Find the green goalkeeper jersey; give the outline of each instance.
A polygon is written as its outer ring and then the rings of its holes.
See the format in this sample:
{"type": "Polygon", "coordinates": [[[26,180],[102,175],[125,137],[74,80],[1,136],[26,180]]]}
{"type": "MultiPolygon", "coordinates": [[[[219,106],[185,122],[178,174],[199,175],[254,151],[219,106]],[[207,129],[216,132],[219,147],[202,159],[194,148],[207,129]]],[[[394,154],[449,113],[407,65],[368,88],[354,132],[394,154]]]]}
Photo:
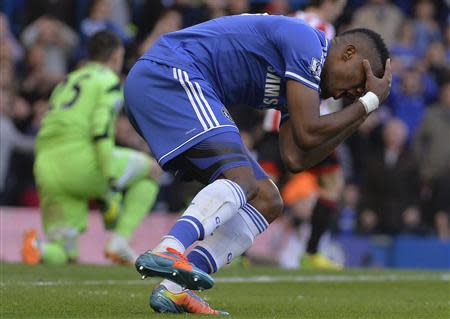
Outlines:
{"type": "Polygon", "coordinates": [[[55,88],[50,98],[50,110],[46,115],[44,119],[36,141],[36,149],[37,153],[49,150],[54,150],[59,148],[70,149],[70,145],[86,145],[86,152],[94,152],[104,175],[110,176],[111,156],[114,146],[115,124],[117,114],[123,103],[123,96],[119,78],[112,70],[101,64],[92,62],[69,74],[67,78],[55,88]]]}

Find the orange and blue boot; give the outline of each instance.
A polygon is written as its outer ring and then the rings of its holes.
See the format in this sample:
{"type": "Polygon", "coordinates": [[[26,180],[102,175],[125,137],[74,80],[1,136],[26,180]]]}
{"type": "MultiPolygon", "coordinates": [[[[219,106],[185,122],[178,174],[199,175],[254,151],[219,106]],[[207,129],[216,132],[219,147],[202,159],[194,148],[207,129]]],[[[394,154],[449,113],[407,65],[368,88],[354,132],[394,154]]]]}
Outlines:
{"type": "Polygon", "coordinates": [[[211,308],[207,302],[190,290],[184,290],[180,293],[172,293],[164,285],[158,285],[153,291],[150,297],[150,307],[157,312],[162,313],[188,313],[197,314],[220,315],[229,315],[229,313],[211,308]]]}
{"type": "Polygon", "coordinates": [[[147,277],[161,277],[174,282],[185,288],[193,290],[203,290],[212,288],[214,284],[213,278],[206,273],[189,262],[185,256],[176,250],[168,247],[165,252],[154,253],[149,251],[139,256],[134,264],[137,270],[141,275],[143,280],[147,277]]]}

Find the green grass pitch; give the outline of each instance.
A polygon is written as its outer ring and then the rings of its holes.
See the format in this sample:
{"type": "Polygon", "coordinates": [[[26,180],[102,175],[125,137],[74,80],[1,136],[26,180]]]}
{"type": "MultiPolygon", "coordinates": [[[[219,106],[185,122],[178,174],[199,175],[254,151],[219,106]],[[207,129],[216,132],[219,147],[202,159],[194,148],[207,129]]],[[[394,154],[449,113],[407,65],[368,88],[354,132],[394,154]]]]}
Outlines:
{"type": "MultiPolygon", "coordinates": [[[[350,319],[354,318],[407,319],[450,319],[450,295],[449,273],[437,272],[421,272],[377,270],[349,270],[340,272],[285,271],[271,268],[254,267],[249,269],[232,268],[223,270],[216,277],[216,287],[200,294],[213,306],[231,312],[231,318],[289,318],[310,319],[315,318],[328,319],[335,318],[350,319]]],[[[148,279],[141,281],[134,269],[115,266],[93,266],[71,265],[66,267],[30,266],[15,264],[1,264],[1,318],[193,318],[193,315],[163,315],[154,313],[148,306],[148,296],[157,281],[148,279]]]]}

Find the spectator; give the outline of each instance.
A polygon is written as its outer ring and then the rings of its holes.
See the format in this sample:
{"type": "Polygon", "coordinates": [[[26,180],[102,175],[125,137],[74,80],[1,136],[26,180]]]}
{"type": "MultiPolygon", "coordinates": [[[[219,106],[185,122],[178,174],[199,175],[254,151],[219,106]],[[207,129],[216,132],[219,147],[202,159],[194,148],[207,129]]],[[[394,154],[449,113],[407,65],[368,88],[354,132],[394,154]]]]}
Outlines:
{"type": "Polygon", "coordinates": [[[150,1],[133,1],[132,7],[133,15],[133,23],[137,28],[137,34],[136,38],[139,42],[146,37],[153,29],[156,23],[166,9],[165,5],[163,4],[163,0],[154,0],[150,1]]]}
{"type": "Polygon", "coordinates": [[[12,107],[8,110],[7,114],[11,119],[16,127],[18,129],[22,132],[26,132],[30,124],[30,121],[32,117],[32,110],[27,100],[20,96],[16,95],[11,96],[12,107]]]}
{"type": "Polygon", "coordinates": [[[353,167],[353,174],[352,179],[360,183],[362,174],[365,172],[370,150],[379,147],[381,143],[379,140],[379,132],[382,110],[372,113],[360,127],[357,132],[350,137],[346,142],[349,148],[351,155],[353,167]]]}
{"type": "Polygon", "coordinates": [[[438,237],[443,240],[450,240],[450,199],[448,195],[450,192],[450,166],[447,173],[439,178],[435,186],[435,190],[433,193],[434,208],[436,212],[434,215],[434,224],[438,237]]]}
{"type": "Polygon", "coordinates": [[[111,11],[110,17],[111,21],[113,21],[123,30],[127,30],[128,27],[131,21],[131,14],[129,5],[127,0],[109,0],[111,11]]]}
{"type": "Polygon", "coordinates": [[[377,234],[380,232],[379,225],[379,218],[378,216],[373,210],[369,209],[365,209],[359,214],[358,221],[358,233],[362,235],[372,235],[377,234]]]}
{"type": "Polygon", "coordinates": [[[74,28],[76,27],[76,8],[80,1],[78,0],[25,0],[25,13],[27,17],[27,24],[28,24],[35,20],[44,15],[50,15],[74,28]]]}
{"type": "Polygon", "coordinates": [[[350,235],[354,234],[356,230],[357,208],[359,200],[359,189],[357,185],[353,184],[349,184],[345,186],[343,193],[343,206],[340,211],[337,223],[337,230],[340,235],[350,235]]]}
{"type": "Polygon", "coordinates": [[[36,136],[38,132],[41,127],[41,123],[45,115],[49,109],[49,101],[46,99],[40,99],[33,103],[32,108],[32,115],[31,122],[26,132],[29,135],[36,136]]]}
{"type": "Polygon", "coordinates": [[[450,61],[450,22],[449,22],[446,27],[445,32],[445,37],[446,49],[446,53],[447,61],[450,61]]]}
{"type": "Polygon", "coordinates": [[[39,99],[50,95],[52,89],[65,77],[65,73],[53,72],[51,70],[47,69],[45,51],[45,47],[41,44],[36,44],[30,48],[27,54],[26,65],[26,75],[22,82],[22,86],[21,88],[24,95],[29,101],[35,101],[39,99]]]}
{"type": "Polygon", "coordinates": [[[408,136],[408,140],[413,136],[422,119],[428,100],[432,99],[437,90],[436,84],[428,77],[416,68],[412,68],[405,71],[402,75],[399,81],[394,81],[388,102],[391,107],[393,115],[403,121],[407,126],[409,134],[408,136]]]}
{"type": "Polygon", "coordinates": [[[442,85],[440,101],[426,110],[423,121],[418,129],[414,139],[414,150],[419,162],[420,174],[422,179],[427,183],[429,183],[447,172],[450,162],[450,145],[449,141],[450,127],[450,80],[446,84],[442,85]]]}
{"type": "Polygon", "coordinates": [[[182,27],[188,27],[199,23],[204,21],[205,17],[204,12],[200,6],[194,6],[193,1],[187,0],[176,0],[168,2],[174,2],[174,5],[169,8],[178,11],[182,15],[182,19],[183,23],[182,27]]]}
{"type": "Polygon", "coordinates": [[[204,9],[206,18],[205,20],[217,18],[226,15],[227,3],[226,1],[218,0],[205,0],[204,9]]]}
{"type": "Polygon", "coordinates": [[[17,63],[23,58],[24,52],[20,44],[10,30],[8,20],[6,16],[0,11],[0,41],[1,45],[0,54],[0,62],[4,59],[12,60],[15,63],[17,63]],[[7,54],[9,56],[4,56],[7,54]]]}
{"type": "Polygon", "coordinates": [[[429,71],[433,78],[438,84],[445,80],[450,72],[450,60],[447,59],[446,53],[446,49],[444,45],[441,41],[437,41],[430,44],[427,50],[425,57],[423,61],[423,66],[429,71]]]}
{"type": "Polygon", "coordinates": [[[432,42],[441,40],[441,33],[437,21],[434,19],[435,15],[435,4],[430,0],[420,0],[416,3],[414,13],[415,17],[414,21],[415,41],[416,48],[423,53],[427,50],[429,44],[432,42]]]}
{"type": "Polygon", "coordinates": [[[6,54],[7,54],[9,58],[9,51],[7,46],[7,42],[4,42],[0,41],[0,89],[7,89],[9,90],[14,88],[15,86],[14,69],[13,64],[10,60],[6,60],[5,55],[6,54]]]}
{"type": "Polygon", "coordinates": [[[228,0],[229,5],[228,10],[230,15],[235,15],[239,14],[248,13],[250,12],[250,5],[248,0],[228,0]]]}
{"type": "Polygon", "coordinates": [[[179,30],[182,26],[182,15],[178,11],[174,10],[169,10],[159,19],[155,26],[153,30],[141,44],[139,47],[139,55],[141,55],[151,47],[152,45],[162,34],[179,30]]]}
{"type": "Polygon", "coordinates": [[[430,228],[426,226],[422,220],[421,213],[417,207],[409,207],[403,211],[402,216],[402,226],[401,233],[405,235],[410,235],[423,236],[431,234],[430,228]]]}
{"type": "Polygon", "coordinates": [[[344,8],[346,4],[346,0],[313,0],[315,1],[310,1],[310,5],[303,11],[298,11],[295,13],[295,17],[305,20],[308,24],[324,32],[328,39],[332,39],[336,34],[333,24],[342,13],[344,8]]]}
{"type": "Polygon", "coordinates": [[[373,220],[377,219],[380,229],[383,233],[397,233],[401,230],[402,220],[402,214],[408,209],[418,208],[419,190],[419,178],[417,174],[418,166],[413,153],[406,148],[407,130],[407,126],[400,120],[395,118],[388,121],[383,129],[383,138],[384,144],[382,149],[373,151],[369,153],[365,175],[362,182],[362,214],[361,218],[373,220]]]}
{"type": "Polygon", "coordinates": [[[71,54],[78,44],[79,40],[78,35],[69,27],[53,17],[44,15],[36,20],[23,31],[21,38],[22,42],[27,50],[31,50],[38,45],[43,51],[43,71],[63,77],[68,70],[68,63],[71,54]]]}
{"type": "Polygon", "coordinates": [[[405,68],[410,68],[414,66],[417,62],[420,57],[420,52],[415,45],[414,26],[412,21],[406,20],[400,28],[397,40],[391,48],[390,51],[392,59],[398,59],[401,64],[401,68],[399,71],[405,68]]]}
{"type": "Polygon", "coordinates": [[[89,14],[81,23],[80,29],[82,36],[82,40],[85,41],[92,35],[97,32],[103,30],[108,30],[115,33],[125,44],[129,44],[132,38],[124,28],[118,24],[112,19],[111,12],[111,7],[109,1],[105,0],[93,0],[89,9],[89,14]]]}
{"type": "Polygon", "coordinates": [[[26,136],[18,131],[10,117],[12,101],[12,97],[10,92],[4,89],[0,89],[0,145],[1,143],[0,152],[0,204],[8,204],[6,181],[7,175],[9,170],[9,166],[11,155],[14,150],[31,153],[34,149],[34,138],[26,136]]]}
{"type": "Polygon", "coordinates": [[[434,224],[439,237],[444,239],[450,237],[449,223],[450,205],[450,172],[450,145],[449,141],[450,129],[450,80],[442,85],[440,100],[438,104],[430,107],[425,114],[424,120],[419,128],[414,141],[414,150],[419,161],[420,173],[424,186],[425,194],[429,194],[429,200],[425,202],[425,209],[427,213],[428,221],[434,224]]]}
{"type": "Polygon", "coordinates": [[[287,0],[271,0],[267,5],[265,11],[270,14],[277,15],[286,15],[290,12],[290,8],[289,1],[287,0]]]}
{"type": "Polygon", "coordinates": [[[392,46],[395,42],[396,36],[404,20],[403,13],[393,4],[391,4],[389,0],[369,0],[367,4],[364,5],[354,13],[353,27],[362,27],[371,29],[377,32],[381,35],[388,46],[392,46]]]}

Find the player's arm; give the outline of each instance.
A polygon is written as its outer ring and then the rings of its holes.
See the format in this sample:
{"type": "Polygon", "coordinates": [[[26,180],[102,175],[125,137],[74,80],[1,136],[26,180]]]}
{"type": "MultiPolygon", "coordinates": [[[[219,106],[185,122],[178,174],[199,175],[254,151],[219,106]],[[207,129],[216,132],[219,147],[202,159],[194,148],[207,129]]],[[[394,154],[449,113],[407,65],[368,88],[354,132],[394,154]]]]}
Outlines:
{"type": "Polygon", "coordinates": [[[372,72],[369,62],[364,59],[363,64],[366,75],[366,84],[365,91],[375,96],[376,106],[368,105],[364,98],[359,99],[347,107],[337,112],[321,116],[319,107],[320,101],[318,92],[294,80],[288,80],[287,85],[287,99],[292,128],[293,138],[299,148],[305,151],[311,150],[328,141],[359,120],[364,117],[374,109],[378,107],[379,102],[383,101],[389,94],[391,79],[390,60],[387,61],[385,71],[383,78],[377,78],[372,72]]]}
{"type": "Polygon", "coordinates": [[[364,121],[367,116],[364,116],[357,120],[338,134],[315,148],[305,151],[298,147],[293,138],[292,120],[289,119],[282,124],[279,133],[279,141],[281,157],[287,169],[293,173],[297,173],[312,167],[316,165],[326,158],[330,154],[332,153],[334,149],[348,137],[355,132],[364,121]]]}
{"type": "Polygon", "coordinates": [[[97,156],[98,162],[104,176],[108,179],[113,176],[112,167],[112,154],[115,143],[114,140],[114,129],[116,114],[116,106],[120,103],[122,103],[120,82],[117,82],[106,86],[102,86],[99,93],[99,98],[94,110],[92,120],[91,133],[97,156]]]}
{"type": "MultiPolygon", "coordinates": [[[[328,115],[320,116],[319,111],[319,98],[317,92],[294,81],[287,82],[288,107],[290,118],[280,127],[280,145],[282,157],[290,171],[300,171],[318,163],[334,150],[334,148],[354,132],[362,124],[369,113],[363,103],[359,100],[340,111],[328,115]]],[[[366,74],[366,92],[373,92],[381,102],[388,96],[391,80],[390,60],[387,61],[384,77],[380,79],[374,76],[369,63],[365,59],[364,66],[366,74]]]]}
{"type": "Polygon", "coordinates": [[[287,85],[287,99],[291,125],[292,137],[298,147],[305,151],[311,150],[326,142],[340,133],[346,128],[366,115],[366,112],[362,103],[358,101],[340,111],[326,115],[320,115],[320,100],[318,92],[294,80],[288,80],[287,85]]]}

